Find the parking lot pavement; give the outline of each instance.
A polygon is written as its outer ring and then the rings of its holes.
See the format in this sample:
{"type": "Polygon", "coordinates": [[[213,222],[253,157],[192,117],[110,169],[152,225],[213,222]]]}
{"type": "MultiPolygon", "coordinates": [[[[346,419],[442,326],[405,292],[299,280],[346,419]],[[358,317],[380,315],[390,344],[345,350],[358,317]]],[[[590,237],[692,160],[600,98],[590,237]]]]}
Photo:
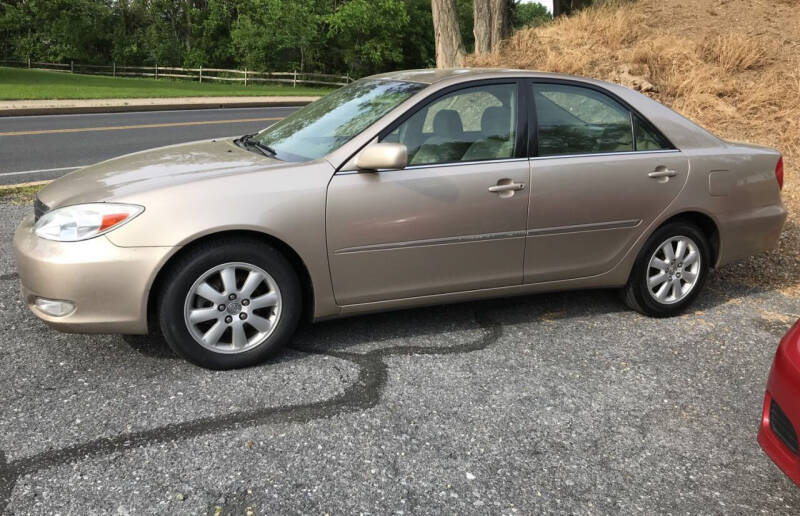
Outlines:
{"type": "Polygon", "coordinates": [[[613,292],[595,291],[550,294],[360,317],[305,326],[286,353],[264,366],[236,372],[211,372],[184,363],[153,343],[114,336],[61,335],[47,329],[21,306],[10,244],[13,228],[29,207],[0,203],[0,309],[2,313],[0,381],[3,403],[0,425],[0,507],[11,513],[161,513],[240,514],[305,513],[534,513],[683,512],[796,514],[800,508],[800,493],[759,450],[755,440],[766,377],[777,342],[800,312],[798,300],[712,278],[694,311],[674,319],[650,319],[625,310],[613,292]]]}

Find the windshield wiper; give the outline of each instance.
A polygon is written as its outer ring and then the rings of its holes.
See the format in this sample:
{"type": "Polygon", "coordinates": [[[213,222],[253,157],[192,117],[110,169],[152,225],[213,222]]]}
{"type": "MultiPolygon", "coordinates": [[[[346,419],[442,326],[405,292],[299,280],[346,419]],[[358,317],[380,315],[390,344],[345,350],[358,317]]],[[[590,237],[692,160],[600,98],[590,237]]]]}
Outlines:
{"type": "Polygon", "coordinates": [[[234,142],[244,147],[253,147],[259,150],[263,154],[268,157],[274,158],[277,156],[277,152],[271,147],[258,141],[252,138],[259,133],[255,133],[249,134],[243,136],[234,142]]]}
{"type": "Polygon", "coordinates": [[[257,141],[251,141],[252,145],[261,150],[267,154],[268,154],[268,157],[275,157],[278,153],[271,147],[270,146],[257,141]]]}

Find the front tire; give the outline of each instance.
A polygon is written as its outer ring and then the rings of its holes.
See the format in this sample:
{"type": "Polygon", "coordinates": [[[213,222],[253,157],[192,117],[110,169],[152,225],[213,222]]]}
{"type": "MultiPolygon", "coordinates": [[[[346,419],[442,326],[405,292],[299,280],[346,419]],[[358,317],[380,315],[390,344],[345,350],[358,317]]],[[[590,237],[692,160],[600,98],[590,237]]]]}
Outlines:
{"type": "Polygon", "coordinates": [[[703,286],[710,268],[711,256],[710,247],[706,238],[700,230],[692,224],[684,222],[674,222],[662,226],[649,238],[640,252],[628,281],[623,290],[623,299],[630,308],[652,317],[669,317],[677,315],[684,311],[696,298],[703,286]]]}
{"type": "Polygon", "coordinates": [[[192,249],[171,264],[168,276],[170,280],[162,290],[158,306],[158,315],[161,331],[169,346],[179,355],[198,365],[211,369],[230,369],[250,366],[261,362],[273,355],[289,341],[298,323],[302,307],[301,290],[297,276],[289,261],[278,251],[264,242],[245,240],[219,240],[206,243],[192,249]]]}

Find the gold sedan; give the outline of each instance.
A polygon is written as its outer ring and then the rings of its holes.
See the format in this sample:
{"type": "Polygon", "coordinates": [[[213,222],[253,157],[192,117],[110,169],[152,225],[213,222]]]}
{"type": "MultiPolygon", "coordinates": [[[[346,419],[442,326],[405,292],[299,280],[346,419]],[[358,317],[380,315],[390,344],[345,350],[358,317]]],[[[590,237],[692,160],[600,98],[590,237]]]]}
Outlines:
{"type": "Polygon", "coordinates": [[[579,288],[619,288],[627,305],[656,317],[678,314],[697,296],[710,269],[775,246],[786,217],[780,196],[783,177],[781,155],[773,149],[723,141],[655,101],[621,86],[577,77],[511,70],[418,70],[372,76],[343,87],[255,135],[177,145],[128,155],[76,171],[46,186],[16,232],[14,243],[24,299],[34,314],[56,329],[69,332],[160,333],[178,354],[209,368],[244,367],[261,361],[287,343],[302,315],[313,320],[431,304],[579,288]]]}

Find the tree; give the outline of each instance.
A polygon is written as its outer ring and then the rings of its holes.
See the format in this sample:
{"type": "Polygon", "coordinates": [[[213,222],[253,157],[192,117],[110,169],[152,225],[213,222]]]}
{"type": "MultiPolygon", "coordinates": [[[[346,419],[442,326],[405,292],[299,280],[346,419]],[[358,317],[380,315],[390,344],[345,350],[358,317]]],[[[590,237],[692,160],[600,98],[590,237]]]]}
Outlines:
{"type": "Polygon", "coordinates": [[[474,22],[475,52],[479,54],[487,54],[493,51],[502,41],[510,35],[511,23],[511,12],[512,4],[511,0],[474,0],[474,22]]]}
{"type": "Polygon", "coordinates": [[[512,28],[519,29],[532,26],[538,26],[552,19],[552,18],[546,7],[537,2],[523,3],[518,2],[513,5],[512,12],[512,28]]]}
{"type": "Polygon", "coordinates": [[[491,46],[492,50],[498,47],[502,41],[511,35],[511,16],[512,0],[490,0],[491,4],[492,20],[492,37],[491,46]]]}
{"type": "Polygon", "coordinates": [[[557,16],[563,14],[570,14],[575,11],[589,6],[596,2],[593,0],[554,0],[554,15],[557,16]]]}
{"type": "Polygon", "coordinates": [[[491,0],[474,0],[474,26],[473,31],[475,39],[475,52],[480,55],[490,53],[492,49],[492,23],[491,0]]]}
{"type": "Polygon", "coordinates": [[[458,22],[456,4],[456,0],[432,0],[431,2],[436,50],[436,60],[437,68],[450,68],[463,66],[465,55],[463,41],[458,22]]]}
{"type": "Polygon", "coordinates": [[[231,41],[240,62],[252,70],[290,70],[301,66],[305,48],[310,45],[319,30],[319,19],[312,15],[307,2],[286,2],[282,0],[250,0],[239,14],[239,18],[231,32],[231,41]]]}
{"type": "Polygon", "coordinates": [[[338,47],[349,72],[357,75],[378,72],[389,63],[398,63],[402,61],[403,37],[409,21],[405,3],[400,0],[351,0],[339,7],[327,19],[329,26],[328,36],[331,41],[335,41],[338,47]]]}
{"type": "MultiPolygon", "coordinates": [[[[0,59],[82,63],[125,66],[147,65],[252,69],[250,70],[301,71],[342,74],[348,72],[354,77],[393,69],[431,67],[436,61],[437,50],[431,0],[0,0],[0,59]]],[[[449,17],[450,42],[454,48],[452,66],[460,64],[464,54],[473,48],[473,0],[447,0],[450,14],[455,6],[455,22],[449,17]]]]}

